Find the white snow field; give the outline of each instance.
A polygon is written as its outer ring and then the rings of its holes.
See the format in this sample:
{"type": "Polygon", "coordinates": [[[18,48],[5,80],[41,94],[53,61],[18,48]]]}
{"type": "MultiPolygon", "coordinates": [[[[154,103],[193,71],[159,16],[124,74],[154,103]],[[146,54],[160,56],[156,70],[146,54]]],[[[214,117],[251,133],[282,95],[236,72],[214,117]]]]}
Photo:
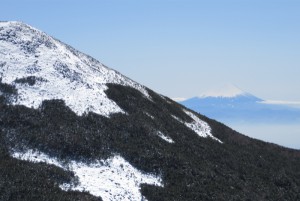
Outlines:
{"type": "Polygon", "coordinates": [[[143,173],[134,167],[118,154],[106,160],[95,161],[93,164],[88,164],[72,161],[66,164],[61,162],[57,159],[40,152],[32,150],[28,150],[24,152],[12,152],[12,157],[19,159],[36,163],[42,162],[54,165],[67,170],[74,172],[74,175],[78,177],[79,181],[78,185],[70,183],[65,183],[60,185],[60,188],[66,191],[73,190],[82,191],[86,191],[95,196],[100,197],[105,201],[138,201],[142,200],[146,201],[146,198],[141,195],[140,188],[140,184],[146,184],[159,186],[163,187],[162,179],[158,176],[143,173]]]}

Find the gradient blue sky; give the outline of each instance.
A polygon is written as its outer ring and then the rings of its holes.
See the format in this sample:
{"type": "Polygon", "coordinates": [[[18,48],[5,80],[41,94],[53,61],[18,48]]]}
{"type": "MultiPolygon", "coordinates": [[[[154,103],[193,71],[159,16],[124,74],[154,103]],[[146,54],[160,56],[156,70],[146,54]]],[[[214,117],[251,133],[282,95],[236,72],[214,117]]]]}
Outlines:
{"type": "Polygon", "coordinates": [[[219,88],[228,83],[232,83],[247,91],[264,99],[273,100],[300,101],[300,0],[146,0],[23,0],[0,0],[1,9],[0,20],[15,20],[22,21],[44,31],[53,36],[94,57],[110,67],[162,94],[172,97],[191,97],[213,88],[219,88]]]}

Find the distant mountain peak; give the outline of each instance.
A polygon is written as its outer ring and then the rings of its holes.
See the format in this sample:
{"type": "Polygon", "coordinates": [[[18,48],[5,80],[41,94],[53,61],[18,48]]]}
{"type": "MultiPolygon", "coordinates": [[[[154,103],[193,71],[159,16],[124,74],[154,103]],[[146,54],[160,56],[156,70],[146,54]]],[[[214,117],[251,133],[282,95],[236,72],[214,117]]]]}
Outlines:
{"type": "Polygon", "coordinates": [[[204,93],[199,96],[201,98],[211,97],[215,97],[230,98],[238,96],[242,96],[251,95],[240,89],[240,88],[233,84],[227,84],[223,86],[223,87],[215,89],[210,90],[204,93]]]}

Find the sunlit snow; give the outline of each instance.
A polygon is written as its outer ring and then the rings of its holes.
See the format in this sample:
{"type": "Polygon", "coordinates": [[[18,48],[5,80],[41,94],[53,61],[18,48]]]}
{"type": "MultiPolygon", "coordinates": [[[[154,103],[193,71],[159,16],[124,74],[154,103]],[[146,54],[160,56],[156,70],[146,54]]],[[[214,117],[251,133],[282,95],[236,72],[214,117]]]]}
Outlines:
{"type": "Polygon", "coordinates": [[[0,22],[0,75],[3,83],[11,84],[15,85],[18,90],[18,98],[11,104],[18,105],[24,105],[28,107],[38,108],[41,104],[43,100],[60,99],[64,100],[67,106],[79,115],[91,111],[101,115],[108,116],[113,113],[124,112],[116,103],[108,98],[104,92],[107,88],[106,84],[109,83],[119,84],[132,87],[143,93],[147,98],[151,99],[145,87],[135,82],[115,71],[105,66],[96,60],[82,53],[34,28],[19,22],[0,22]],[[16,79],[25,78],[30,76],[34,76],[40,80],[32,86],[25,83],[15,83],[16,79]]]}
{"type": "Polygon", "coordinates": [[[145,113],[146,115],[152,119],[155,119],[154,116],[153,116],[150,114],[146,112],[145,113]]]}
{"type": "Polygon", "coordinates": [[[187,115],[191,117],[194,121],[190,122],[185,122],[179,118],[173,115],[172,116],[173,118],[182,123],[187,127],[194,131],[197,134],[201,137],[209,137],[221,143],[223,143],[222,141],[215,137],[211,134],[211,127],[204,121],[198,118],[197,116],[190,112],[186,110],[183,110],[187,115]]]}
{"type": "Polygon", "coordinates": [[[105,160],[96,161],[92,164],[88,164],[72,161],[69,163],[62,163],[55,158],[50,157],[43,153],[31,150],[27,150],[26,152],[13,152],[12,156],[17,159],[29,161],[36,163],[41,162],[54,165],[67,170],[73,171],[79,180],[79,184],[75,185],[71,183],[66,183],[59,185],[63,190],[67,191],[71,190],[86,191],[95,196],[100,197],[105,201],[134,201],[147,200],[141,195],[140,188],[140,184],[146,184],[159,186],[163,186],[161,178],[158,176],[143,173],[135,168],[119,155],[114,156],[105,160]]]}
{"type": "Polygon", "coordinates": [[[160,131],[158,131],[157,134],[159,137],[169,143],[174,143],[173,139],[166,135],[160,131]]]}

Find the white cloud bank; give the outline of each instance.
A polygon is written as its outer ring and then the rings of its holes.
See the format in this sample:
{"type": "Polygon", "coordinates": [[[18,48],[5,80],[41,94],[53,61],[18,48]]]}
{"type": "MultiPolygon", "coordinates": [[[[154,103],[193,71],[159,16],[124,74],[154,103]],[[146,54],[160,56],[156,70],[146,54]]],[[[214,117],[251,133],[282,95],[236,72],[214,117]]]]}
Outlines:
{"type": "Polygon", "coordinates": [[[275,100],[263,100],[265,101],[261,101],[260,103],[265,104],[280,105],[287,105],[289,106],[300,107],[300,101],[291,101],[275,100]]]}

